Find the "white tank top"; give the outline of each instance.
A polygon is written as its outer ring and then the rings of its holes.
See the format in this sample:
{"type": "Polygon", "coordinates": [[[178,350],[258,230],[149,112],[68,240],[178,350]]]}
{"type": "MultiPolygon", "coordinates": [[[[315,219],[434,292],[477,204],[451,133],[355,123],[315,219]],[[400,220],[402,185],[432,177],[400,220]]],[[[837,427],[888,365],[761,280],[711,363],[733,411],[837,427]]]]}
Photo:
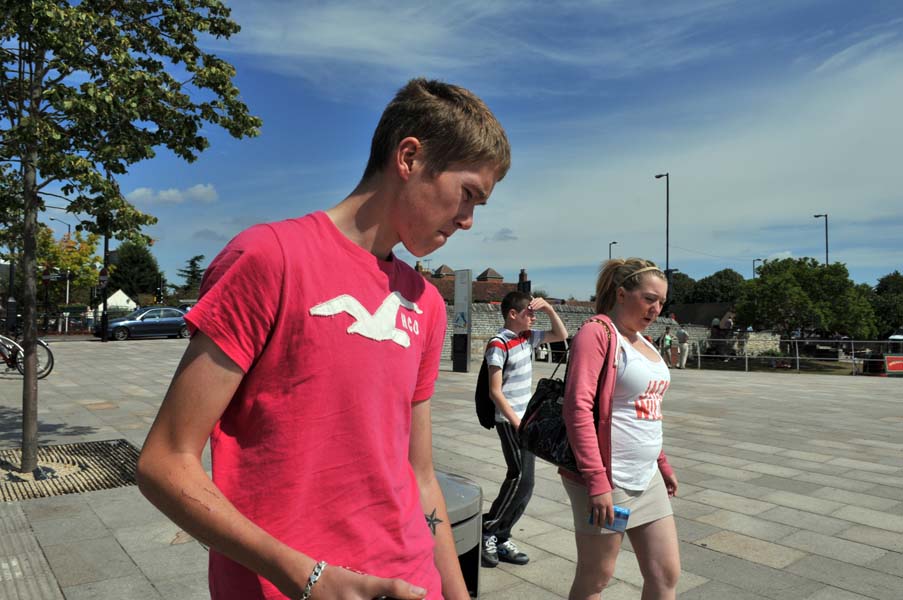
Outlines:
{"type": "MultiPolygon", "coordinates": [[[[663,396],[670,384],[670,372],[663,360],[652,361],[635,349],[618,332],[619,350],[621,357],[612,399],[611,456],[611,476],[616,487],[629,490],[645,490],[657,467],[657,460],[662,448],[662,414],[661,407],[663,396]]],[[[654,351],[655,347],[641,336],[642,341],[654,351]]]]}

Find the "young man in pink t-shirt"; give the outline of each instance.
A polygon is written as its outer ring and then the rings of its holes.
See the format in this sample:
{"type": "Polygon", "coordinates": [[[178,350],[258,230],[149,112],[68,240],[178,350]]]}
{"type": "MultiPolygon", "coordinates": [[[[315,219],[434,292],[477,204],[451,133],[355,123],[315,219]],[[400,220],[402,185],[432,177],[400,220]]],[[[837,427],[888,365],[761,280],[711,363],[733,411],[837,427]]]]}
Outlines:
{"type": "Polygon", "coordinates": [[[506,134],[484,103],[466,89],[416,78],[403,87],[385,110],[375,132],[365,175],[352,193],[333,208],[295,219],[251,227],[232,240],[207,269],[198,303],[186,317],[193,335],[140,456],[137,475],[142,492],[180,526],[210,547],[210,589],[213,600],[282,599],[468,599],[445,506],[432,466],[430,407],[445,331],[445,306],[437,290],[391,252],[399,242],[417,258],[438,249],[456,230],[471,228],[475,206],[483,205],[511,163],[506,134]],[[207,438],[211,442],[213,481],[203,470],[201,456],[207,438]]]}

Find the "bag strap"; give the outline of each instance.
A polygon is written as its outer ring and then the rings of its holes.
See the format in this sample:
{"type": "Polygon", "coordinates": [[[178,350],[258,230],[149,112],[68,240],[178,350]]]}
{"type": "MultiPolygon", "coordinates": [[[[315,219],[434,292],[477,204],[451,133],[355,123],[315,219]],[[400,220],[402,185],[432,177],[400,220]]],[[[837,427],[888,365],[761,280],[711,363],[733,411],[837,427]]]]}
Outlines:
{"type": "MultiPolygon", "coordinates": [[[[597,382],[597,387],[594,399],[593,408],[593,423],[597,429],[600,416],[600,406],[599,399],[604,382],[603,377],[606,373],[606,368],[610,361],[614,361],[614,365],[617,365],[617,355],[618,351],[616,348],[614,356],[609,356],[607,352],[602,365],[597,382]]],[[[614,333],[608,323],[602,319],[592,318],[585,322],[581,328],[590,322],[595,322],[599,323],[605,328],[608,333],[610,340],[614,333]]],[[[567,369],[570,364],[569,360],[565,375],[565,383],[567,379],[567,369]]]]}
{"type": "MultiPolygon", "coordinates": [[[[609,337],[614,335],[608,323],[602,319],[594,318],[590,318],[579,328],[582,329],[587,323],[594,322],[599,323],[607,330],[609,337]]],[[[560,366],[565,357],[569,354],[570,348],[566,348],[566,349],[556,366],[550,378],[554,378],[555,374],[560,366]]],[[[565,377],[565,382],[567,378],[567,368],[566,366],[565,377]]],[[[617,356],[615,356],[613,360],[617,361],[617,356]]]]}
{"type": "MultiPolygon", "coordinates": [[[[505,357],[502,368],[503,373],[506,366],[507,366],[507,362],[509,357],[509,352],[506,340],[500,336],[495,335],[491,337],[487,343],[487,351],[490,344],[494,339],[498,339],[502,344],[504,348],[505,353],[505,357]]],[[[484,362],[485,360],[485,354],[484,356],[484,362]]]]}

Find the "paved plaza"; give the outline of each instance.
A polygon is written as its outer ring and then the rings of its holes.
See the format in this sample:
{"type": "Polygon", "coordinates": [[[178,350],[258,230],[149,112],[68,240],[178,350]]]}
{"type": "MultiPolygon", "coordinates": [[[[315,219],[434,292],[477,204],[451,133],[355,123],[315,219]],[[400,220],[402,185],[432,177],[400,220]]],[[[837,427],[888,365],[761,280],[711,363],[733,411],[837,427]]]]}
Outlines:
{"type": "MultiPolygon", "coordinates": [[[[903,379],[685,370],[675,372],[665,403],[665,449],[680,481],[679,497],[673,500],[681,546],[682,572],[678,596],[684,600],[816,600],[903,599],[903,379]]],[[[159,513],[132,487],[0,504],[0,599],[189,600],[206,598],[206,551],[159,513]]],[[[40,385],[40,443],[63,444],[124,438],[140,448],[186,343],[182,340],[146,340],[115,343],[80,341],[53,343],[56,368],[40,385]]],[[[554,467],[538,462],[535,495],[515,532],[515,540],[532,558],[528,565],[481,570],[481,597],[485,600],[566,598],[574,569],[575,553],[569,504],[554,467]]],[[[483,487],[485,508],[494,497],[505,472],[496,432],[480,428],[472,408],[475,373],[453,373],[444,362],[433,404],[434,452],[437,467],[469,477],[483,487]]],[[[21,426],[21,377],[0,371],[0,448],[18,448],[21,426]]],[[[604,600],[640,599],[641,576],[626,539],[612,584],[603,595],[604,600]]],[[[537,377],[550,371],[542,362],[536,366],[537,377]]]]}

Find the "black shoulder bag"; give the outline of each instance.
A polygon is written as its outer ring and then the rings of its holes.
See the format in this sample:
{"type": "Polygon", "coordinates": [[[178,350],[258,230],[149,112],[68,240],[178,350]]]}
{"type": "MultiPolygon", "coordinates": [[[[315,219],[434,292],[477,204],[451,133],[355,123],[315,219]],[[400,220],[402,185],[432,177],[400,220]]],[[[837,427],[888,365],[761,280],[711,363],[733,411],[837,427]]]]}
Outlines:
{"type": "MultiPolygon", "coordinates": [[[[495,427],[495,417],[496,407],[489,393],[489,378],[488,365],[484,354],[477,380],[477,384],[474,395],[476,414],[481,425],[487,429],[491,429],[495,427]]],[[[494,339],[499,339],[505,347],[505,358],[502,369],[507,365],[508,355],[507,345],[504,339],[497,336],[490,338],[489,343],[494,339]]]]}
{"type": "MultiPolygon", "coordinates": [[[[555,369],[550,377],[540,379],[527,407],[518,430],[520,446],[540,458],[574,473],[578,472],[576,461],[568,440],[566,427],[562,412],[566,379],[556,379],[555,374],[566,356],[566,352],[559,361],[555,369]]],[[[600,375],[593,410],[594,424],[598,427],[599,413],[598,395],[603,383],[600,375]]],[[[590,319],[603,325],[611,336],[612,332],[607,323],[598,319],[590,319]]],[[[606,356],[602,369],[603,373],[614,357],[606,356]]]]}

